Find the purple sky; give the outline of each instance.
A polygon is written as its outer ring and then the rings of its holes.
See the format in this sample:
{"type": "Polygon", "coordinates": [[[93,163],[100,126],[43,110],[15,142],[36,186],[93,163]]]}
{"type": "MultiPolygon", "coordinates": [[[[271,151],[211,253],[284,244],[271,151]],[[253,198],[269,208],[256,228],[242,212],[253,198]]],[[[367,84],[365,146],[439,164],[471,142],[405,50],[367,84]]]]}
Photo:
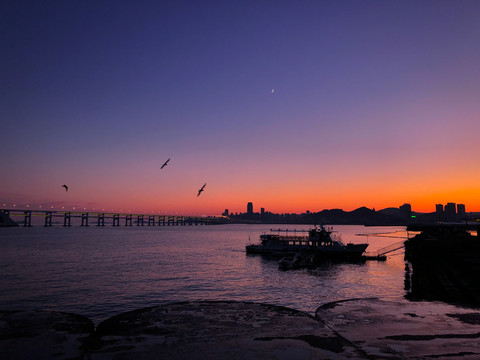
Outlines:
{"type": "Polygon", "coordinates": [[[0,12],[1,45],[0,72],[1,145],[0,201],[6,204],[57,204],[155,211],[218,214],[226,208],[244,212],[247,200],[276,212],[297,212],[339,207],[349,210],[362,205],[379,208],[410,202],[415,210],[433,211],[435,202],[464,202],[469,210],[480,210],[480,194],[478,162],[480,131],[480,1],[419,1],[5,1],[0,12]],[[207,187],[200,198],[195,193],[207,181],[207,187]],[[159,167],[168,157],[173,160],[160,172],[159,167]],[[71,187],[67,197],[60,187],[65,183],[71,187]]]}

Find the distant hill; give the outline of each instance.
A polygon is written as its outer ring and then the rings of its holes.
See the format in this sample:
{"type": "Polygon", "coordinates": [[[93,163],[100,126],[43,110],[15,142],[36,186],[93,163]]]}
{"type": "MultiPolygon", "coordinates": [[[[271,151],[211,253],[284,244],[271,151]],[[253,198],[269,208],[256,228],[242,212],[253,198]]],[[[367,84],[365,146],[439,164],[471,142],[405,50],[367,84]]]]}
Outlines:
{"type": "Polygon", "coordinates": [[[378,212],[384,215],[389,216],[401,216],[401,212],[399,208],[389,207],[390,208],[381,209],[383,210],[378,210],[378,212]]]}
{"type": "MultiPolygon", "coordinates": [[[[342,225],[367,225],[390,226],[394,225],[403,226],[415,223],[433,223],[441,221],[436,213],[406,213],[398,208],[391,207],[376,211],[364,206],[349,212],[341,209],[326,209],[315,213],[293,214],[274,214],[269,212],[262,214],[257,213],[249,214],[244,213],[230,216],[231,223],[257,223],[280,224],[319,224],[342,225]]],[[[473,212],[466,215],[472,217],[473,212]]]]}

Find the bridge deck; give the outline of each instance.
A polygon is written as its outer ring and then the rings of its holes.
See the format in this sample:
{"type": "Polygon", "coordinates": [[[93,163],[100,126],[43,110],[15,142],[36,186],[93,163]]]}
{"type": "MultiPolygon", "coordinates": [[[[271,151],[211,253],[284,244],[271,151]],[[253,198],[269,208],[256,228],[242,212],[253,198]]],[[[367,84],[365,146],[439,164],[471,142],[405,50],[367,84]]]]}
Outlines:
{"type": "Polygon", "coordinates": [[[158,214],[125,213],[105,212],[72,211],[60,210],[41,210],[19,209],[2,209],[1,212],[10,217],[23,217],[23,226],[28,227],[32,226],[32,218],[44,218],[44,226],[54,226],[52,219],[63,219],[63,226],[67,227],[72,226],[72,219],[79,219],[76,221],[81,226],[88,226],[93,224],[97,226],[105,226],[107,221],[113,226],[120,226],[121,222],[125,226],[145,226],[163,226],[186,225],[206,225],[224,223],[224,218],[212,216],[168,215],[158,214]]]}

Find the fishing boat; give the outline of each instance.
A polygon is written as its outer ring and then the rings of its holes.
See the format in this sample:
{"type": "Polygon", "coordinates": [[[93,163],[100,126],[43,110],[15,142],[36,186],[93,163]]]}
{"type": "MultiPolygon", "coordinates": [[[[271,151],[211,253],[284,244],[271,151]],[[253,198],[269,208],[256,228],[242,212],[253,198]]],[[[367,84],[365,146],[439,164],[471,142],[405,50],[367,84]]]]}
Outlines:
{"type": "Polygon", "coordinates": [[[341,240],[340,236],[333,234],[331,229],[327,229],[323,226],[315,227],[309,230],[307,235],[299,235],[297,230],[293,231],[272,230],[270,234],[264,234],[260,235],[260,244],[251,244],[246,246],[246,252],[249,254],[268,254],[272,255],[281,254],[309,253],[314,255],[316,259],[354,259],[361,258],[369,244],[356,244],[350,243],[344,244],[341,240]]]}

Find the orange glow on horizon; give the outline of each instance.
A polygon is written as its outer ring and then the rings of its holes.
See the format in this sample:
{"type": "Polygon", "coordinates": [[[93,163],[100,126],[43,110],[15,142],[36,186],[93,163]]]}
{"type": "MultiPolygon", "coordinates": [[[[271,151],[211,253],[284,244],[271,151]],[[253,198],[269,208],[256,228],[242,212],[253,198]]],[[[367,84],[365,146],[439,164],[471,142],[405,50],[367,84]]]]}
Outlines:
{"type": "Polygon", "coordinates": [[[109,187],[101,183],[89,184],[73,184],[69,193],[61,193],[55,187],[41,199],[34,196],[12,197],[0,193],[5,208],[19,207],[13,204],[24,203],[34,208],[83,209],[89,210],[104,209],[114,212],[199,215],[220,215],[226,208],[232,213],[246,212],[247,202],[253,202],[255,212],[260,212],[260,208],[275,213],[291,213],[316,212],[326,209],[340,209],[351,211],[363,206],[378,210],[390,207],[398,207],[405,203],[411,204],[413,211],[426,213],[435,211],[435,205],[451,202],[465,204],[467,212],[480,212],[480,188],[474,180],[480,176],[476,169],[460,168],[450,172],[437,170],[421,174],[419,166],[413,166],[401,171],[386,166],[382,172],[373,171],[361,173],[347,167],[334,168],[326,173],[323,169],[301,172],[266,171],[249,169],[258,175],[248,177],[245,170],[239,169],[240,177],[235,174],[226,176],[213,169],[210,178],[219,178],[214,181],[203,175],[201,181],[193,181],[182,175],[178,181],[175,177],[149,181],[139,186],[135,182],[129,183],[112,181],[109,187]],[[208,182],[205,191],[197,197],[197,191],[204,182],[208,182]],[[53,200],[47,201],[47,197],[53,200]]]}

